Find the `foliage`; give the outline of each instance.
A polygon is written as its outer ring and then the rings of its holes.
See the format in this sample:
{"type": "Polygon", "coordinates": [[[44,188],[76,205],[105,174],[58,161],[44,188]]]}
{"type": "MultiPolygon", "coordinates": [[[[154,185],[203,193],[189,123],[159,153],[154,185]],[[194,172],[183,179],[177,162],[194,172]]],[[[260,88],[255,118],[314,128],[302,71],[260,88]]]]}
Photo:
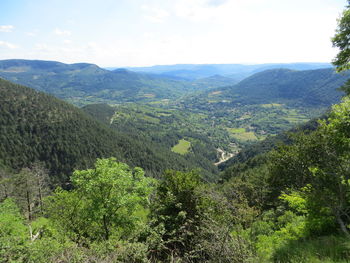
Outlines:
{"type": "Polygon", "coordinates": [[[350,29],[349,25],[350,21],[350,13],[349,6],[350,2],[348,0],[348,5],[346,9],[343,11],[342,15],[338,20],[338,27],[337,27],[335,36],[332,39],[333,46],[339,48],[339,51],[337,55],[333,61],[334,66],[335,65],[338,72],[350,69],[349,59],[350,55],[349,43],[349,39],[348,37],[350,33],[350,29]]]}
{"type": "Polygon", "coordinates": [[[23,219],[18,208],[12,199],[7,199],[0,204],[0,262],[18,262],[22,261],[25,254],[27,243],[28,235],[27,237],[28,230],[24,223],[23,219]]]}
{"type": "Polygon", "coordinates": [[[152,252],[150,257],[167,262],[173,260],[181,262],[240,262],[250,257],[250,252],[244,239],[239,236],[234,236],[230,233],[233,227],[227,201],[218,192],[205,190],[199,174],[193,171],[187,173],[172,171],[165,172],[164,178],[159,184],[151,208],[151,227],[158,230],[158,235],[160,239],[150,247],[152,252]],[[239,251],[236,247],[240,247],[239,251]]]}
{"type": "Polygon", "coordinates": [[[165,99],[175,99],[180,97],[185,94],[198,89],[204,89],[211,86],[217,87],[219,85],[232,83],[232,78],[220,79],[208,79],[198,83],[165,76],[159,76],[152,74],[138,73],[123,69],[118,69],[111,71],[98,67],[97,65],[85,63],[67,64],[53,61],[27,60],[20,60],[15,59],[0,61],[0,77],[19,84],[28,86],[35,89],[49,93],[55,96],[80,106],[92,103],[140,102],[144,102],[157,101],[165,99]],[[204,88],[201,84],[205,84],[204,88]]]}
{"type": "MultiPolygon", "coordinates": [[[[201,125],[197,116],[192,116],[184,112],[152,106],[142,105],[130,104],[128,105],[121,105],[112,107],[105,105],[90,105],[82,108],[87,113],[100,119],[101,121],[108,116],[110,127],[114,130],[132,135],[136,139],[149,144],[156,150],[158,155],[164,159],[160,162],[154,162],[154,166],[165,169],[187,170],[190,169],[201,168],[207,180],[214,181],[218,171],[214,164],[217,160],[216,142],[213,142],[207,138],[206,131],[206,125],[201,125]],[[191,145],[191,150],[184,156],[171,152],[171,149],[184,137],[191,145]],[[113,114],[108,115],[107,112],[111,112],[110,107],[114,110],[113,114]],[[107,108],[108,106],[109,110],[102,111],[102,108],[107,108]]],[[[146,164],[142,164],[144,168],[146,164]]]]}
{"type": "Polygon", "coordinates": [[[252,157],[240,156],[231,168],[226,171],[224,178],[229,179],[223,186],[237,192],[241,192],[247,199],[249,205],[260,209],[261,213],[258,219],[247,225],[243,231],[249,238],[256,249],[260,262],[345,262],[350,257],[346,251],[349,228],[349,206],[350,202],[349,193],[349,168],[348,163],[350,150],[349,146],[350,100],[347,96],[341,104],[334,106],[326,119],[320,120],[316,129],[299,131],[287,140],[288,145],[281,145],[268,153],[257,155],[252,151],[252,157]],[[326,242],[329,247],[323,251],[322,247],[326,242]],[[274,211],[268,217],[266,211],[274,211]],[[312,252],[318,253],[317,258],[312,252]],[[240,163],[241,159],[245,163],[240,163]]]}
{"type": "MultiPolygon", "coordinates": [[[[182,170],[186,167],[193,167],[198,166],[192,161],[188,161],[177,154],[171,152],[168,148],[155,143],[134,131],[119,129],[114,131],[83,113],[82,111],[64,102],[42,93],[0,79],[0,158],[6,166],[19,170],[24,167],[29,167],[36,161],[42,162],[49,171],[52,184],[59,183],[66,186],[68,175],[75,169],[85,169],[91,167],[96,158],[113,156],[133,166],[142,166],[148,175],[159,176],[165,169],[170,168],[182,170]]],[[[208,165],[204,168],[215,170],[214,165],[208,165]]]]}
{"type": "Polygon", "coordinates": [[[114,235],[118,235],[122,238],[129,235],[135,228],[141,218],[135,213],[147,206],[147,202],[151,189],[152,179],[144,177],[144,173],[140,168],[130,169],[126,164],[118,163],[112,158],[109,159],[99,159],[96,161],[95,168],[81,171],[75,171],[72,177],[72,182],[75,189],[71,191],[57,190],[54,196],[50,197],[48,205],[48,212],[50,216],[60,228],[65,229],[70,236],[72,240],[81,243],[97,240],[107,240],[114,235]],[[67,219],[72,223],[66,225],[67,219]]]}
{"type": "Polygon", "coordinates": [[[326,262],[332,263],[330,262],[348,262],[349,256],[349,240],[343,237],[335,236],[322,236],[314,239],[296,240],[290,241],[282,247],[278,248],[273,258],[274,263],[275,262],[297,263],[302,262],[313,262],[317,263],[326,262]]]}

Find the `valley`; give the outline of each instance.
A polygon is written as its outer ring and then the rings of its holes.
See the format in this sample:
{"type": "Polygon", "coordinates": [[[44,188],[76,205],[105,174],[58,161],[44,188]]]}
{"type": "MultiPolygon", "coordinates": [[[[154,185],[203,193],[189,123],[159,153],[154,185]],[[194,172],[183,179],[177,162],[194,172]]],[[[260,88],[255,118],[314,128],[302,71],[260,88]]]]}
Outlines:
{"type": "Polygon", "coordinates": [[[172,1],[150,0],[33,1],[3,0],[0,8],[0,263],[350,263],[350,0],[305,1],[301,0],[176,0],[172,1]]]}
{"type": "MultiPolygon", "coordinates": [[[[11,246],[18,246],[27,258],[33,258],[39,262],[54,262],[68,251],[80,260],[79,255],[90,258],[89,253],[99,251],[98,261],[108,257],[107,262],[114,262],[114,255],[121,258],[120,262],[132,262],[129,257],[138,257],[147,262],[171,261],[168,251],[173,245],[178,256],[189,251],[201,257],[195,244],[202,244],[215,263],[224,256],[226,263],[244,256],[243,262],[272,262],[273,257],[293,256],[306,253],[303,246],[295,245],[293,240],[310,240],[311,248],[321,252],[318,245],[322,240],[311,233],[334,231],[337,227],[330,209],[315,217],[326,225],[316,226],[309,215],[318,211],[313,207],[303,207],[310,197],[318,205],[333,206],[332,199],[319,199],[320,192],[289,192],[289,186],[299,189],[307,182],[317,185],[323,185],[315,165],[327,173],[337,166],[336,173],[341,173],[346,164],[340,145],[347,139],[346,116],[350,105],[347,99],[338,104],[345,92],[338,90],[345,83],[350,74],[338,74],[331,68],[300,70],[281,68],[263,70],[239,81],[227,76],[207,76],[198,69],[192,80],[187,70],[162,73],[141,73],[120,69],[108,71],[91,64],[65,64],[57,62],[13,60],[0,62],[0,76],[8,79],[0,79],[0,225],[20,229],[16,235],[26,236],[25,223],[38,232],[20,242],[10,240],[11,246]],[[35,254],[37,247],[29,246],[28,241],[53,256],[35,254]],[[221,241],[226,251],[224,255],[213,245],[221,241]],[[115,242],[119,246],[100,252],[109,242],[115,242]],[[233,246],[238,243],[245,248],[237,254],[233,246]],[[53,231],[57,228],[66,230],[63,235],[53,231]],[[183,229],[189,226],[188,233],[184,236],[183,229]],[[15,220],[16,226],[10,225],[9,220],[15,220]]],[[[343,237],[337,234],[330,249],[322,258],[327,258],[332,252],[344,259],[343,237]]],[[[0,234],[0,256],[2,240],[16,234],[0,234]]],[[[10,257],[19,258],[18,253],[3,249],[10,257]]],[[[333,236],[325,236],[325,242],[329,242],[333,236]]]]}
{"type": "Polygon", "coordinates": [[[143,68],[118,69],[106,70],[92,64],[80,63],[71,65],[51,61],[5,60],[0,62],[0,76],[38,90],[48,92],[80,107],[86,105],[86,112],[119,132],[128,132],[142,136],[153,143],[160,143],[170,151],[181,140],[189,142],[185,149],[180,151],[182,155],[187,154],[196,158],[203,158],[213,164],[220,162],[220,154],[216,153],[219,148],[226,152],[227,156],[235,155],[242,147],[281,133],[322,114],[329,107],[340,100],[342,93],[336,90],[346,81],[347,75],[335,74],[333,70],[325,67],[330,64],[314,63],[243,65],[183,65],[143,68]],[[231,77],[236,74],[242,76],[240,81],[231,77]]]}

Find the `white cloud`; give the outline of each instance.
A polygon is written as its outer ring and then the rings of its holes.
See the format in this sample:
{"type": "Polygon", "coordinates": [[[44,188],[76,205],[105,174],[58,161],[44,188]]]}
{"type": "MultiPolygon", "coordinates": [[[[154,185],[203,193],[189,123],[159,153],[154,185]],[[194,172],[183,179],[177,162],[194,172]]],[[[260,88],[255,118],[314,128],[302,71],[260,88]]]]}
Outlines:
{"type": "Polygon", "coordinates": [[[180,0],[176,2],[174,9],[176,15],[179,17],[198,22],[199,21],[207,21],[213,18],[220,16],[220,12],[217,10],[224,7],[227,1],[222,1],[192,0],[191,1],[185,0],[180,0]]]}
{"type": "Polygon", "coordinates": [[[10,25],[0,25],[0,32],[12,32],[12,31],[14,28],[14,26],[10,25]]]}
{"type": "Polygon", "coordinates": [[[63,43],[66,44],[70,44],[73,42],[71,41],[72,40],[67,39],[63,40],[63,43]]]}
{"type": "Polygon", "coordinates": [[[208,0],[208,5],[213,6],[219,6],[224,4],[229,0],[208,0]]]}
{"type": "Polygon", "coordinates": [[[6,47],[4,48],[14,49],[18,48],[18,46],[8,42],[2,41],[0,41],[0,47],[6,47]]]}
{"type": "Polygon", "coordinates": [[[51,51],[52,49],[48,47],[48,45],[44,43],[37,43],[35,46],[36,49],[40,51],[51,51]]]}
{"type": "Polygon", "coordinates": [[[63,30],[56,28],[54,31],[55,34],[61,36],[69,36],[71,35],[71,31],[67,30],[63,30]]]}
{"type": "Polygon", "coordinates": [[[146,5],[145,5],[141,7],[143,8],[142,9],[146,10],[147,14],[143,16],[145,17],[144,18],[154,23],[162,23],[168,16],[169,18],[169,13],[165,10],[160,8],[150,7],[146,5]]]}
{"type": "Polygon", "coordinates": [[[36,36],[36,33],[32,32],[27,32],[26,35],[32,37],[36,36]]]}

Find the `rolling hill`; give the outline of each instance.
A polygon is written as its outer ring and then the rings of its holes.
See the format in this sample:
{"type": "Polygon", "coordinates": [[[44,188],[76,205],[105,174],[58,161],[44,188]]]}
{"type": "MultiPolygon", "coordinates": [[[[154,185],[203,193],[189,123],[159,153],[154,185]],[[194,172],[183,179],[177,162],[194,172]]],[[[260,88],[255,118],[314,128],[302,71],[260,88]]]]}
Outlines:
{"type": "Polygon", "coordinates": [[[230,85],[237,83],[239,79],[217,75],[206,77],[202,79],[190,80],[172,75],[162,75],[151,73],[135,72],[125,69],[120,68],[112,70],[108,70],[101,68],[94,64],[84,63],[66,64],[54,61],[13,59],[9,60],[0,60],[0,77],[15,83],[27,86],[53,95],[64,100],[79,106],[94,103],[105,103],[116,104],[128,102],[154,102],[152,101],[165,102],[182,97],[190,92],[212,88],[230,85]]]}
{"type": "Polygon", "coordinates": [[[16,169],[28,166],[32,163],[38,161],[43,162],[57,181],[66,182],[73,169],[80,169],[89,167],[94,163],[96,158],[114,156],[119,160],[127,163],[132,166],[139,166],[145,169],[147,174],[153,176],[160,176],[164,169],[178,169],[183,170],[198,167],[198,165],[192,163],[182,156],[174,153],[168,149],[152,142],[136,133],[114,131],[105,125],[89,116],[79,109],[65,102],[44,93],[0,79],[0,161],[6,166],[16,169]]]}
{"type": "Polygon", "coordinates": [[[349,76],[349,74],[337,74],[332,68],[327,69],[323,69],[299,71],[287,69],[273,69],[257,73],[243,80],[236,85],[213,89],[204,92],[200,95],[194,97],[192,101],[201,101],[203,107],[208,104],[213,105],[217,104],[218,107],[237,105],[267,104],[272,103],[281,103],[294,106],[315,107],[327,107],[339,101],[343,93],[336,89],[343,85],[349,76]]]}
{"type": "Polygon", "coordinates": [[[109,71],[101,68],[96,65],[86,63],[68,64],[52,61],[28,60],[2,60],[0,63],[0,77],[4,78],[15,83],[28,86],[35,89],[49,93],[55,96],[78,105],[82,105],[94,102],[106,102],[115,103],[135,101],[148,101],[166,99],[170,99],[181,96],[184,93],[196,89],[189,82],[181,81],[166,77],[132,72],[124,69],[118,69],[113,71],[109,71]]]}
{"type": "Polygon", "coordinates": [[[187,64],[165,65],[159,65],[148,67],[131,67],[127,69],[137,72],[143,72],[156,74],[175,77],[191,80],[210,77],[214,75],[219,75],[232,78],[238,81],[256,73],[270,69],[282,68],[296,70],[308,70],[315,69],[328,68],[332,65],[328,63],[284,63],[286,64],[278,63],[272,63],[268,64],[255,64],[251,65],[237,64],[187,64]]]}

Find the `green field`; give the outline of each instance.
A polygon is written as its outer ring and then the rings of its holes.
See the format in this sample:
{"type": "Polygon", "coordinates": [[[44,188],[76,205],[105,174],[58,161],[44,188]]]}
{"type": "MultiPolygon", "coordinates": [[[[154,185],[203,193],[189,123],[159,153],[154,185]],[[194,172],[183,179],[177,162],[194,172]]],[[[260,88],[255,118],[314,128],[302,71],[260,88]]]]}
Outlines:
{"type": "Polygon", "coordinates": [[[179,140],[178,144],[173,147],[172,148],[171,150],[176,153],[184,155],[184,154],[188,153],[189,150],[191,146],[191,142],[187,141],[183,139],[182,139],[180,140],[179,140]]]}
{"type": "Polygon", "coordinates": [[[232,137],[238,140],[243,141],[254,141],[258,140],[258,139],[255,134],[254,132],[241,132],[243,133],[239,133],[231,134],[232,137]]]}
{"type": "Polygon", "coordinates": [[[246,129],[244,128],[227,128],[228,131],[233,134],[238,134],[245,133],[246,131],[246,129]]]}
{"type": "Polygon", "coordinates": [[[275,103],[272,103],[268,104],[261,104],[262,107],[265,108],[281,107],[283,106],[283,104],[275,103]]]}

